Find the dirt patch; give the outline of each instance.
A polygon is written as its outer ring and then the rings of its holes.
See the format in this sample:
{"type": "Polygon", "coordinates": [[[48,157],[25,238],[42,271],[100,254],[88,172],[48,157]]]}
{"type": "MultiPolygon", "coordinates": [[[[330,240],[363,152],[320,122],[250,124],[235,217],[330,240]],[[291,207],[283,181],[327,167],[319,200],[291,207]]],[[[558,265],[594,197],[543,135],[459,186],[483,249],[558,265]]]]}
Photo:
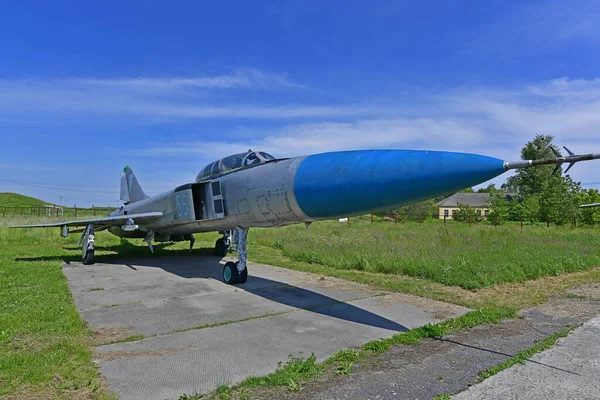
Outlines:
{"type": "Polygon", "coordinates": [[[570,289],[568,293],[590,299],[596,300],[600,300],[600,283],[591,283],[584,285],[570,289]]]}
{"type": "Polygon", "coordinates": [[[436,320],[443,320],[457,316],[461,311],[465,313],[468,309],[452,304],[407,294],[399,293],[393,293],[377,297],[377,305],[384,307],[392,307],[399,303],[404,303],[413,305],[433,315],[436,320]]]}
{"type": "Polygon", "coordinates": [[[596,301],[582,300],[577,301],[574,299],[561,298],[557,299],[554,299],[550,302],[542,304],[527,310],[523,311],[523,315],[527,315],[534,312],[542,313],[555,318],[574,318],[578,319],[585,318],[591,318],[590,313],[593,317],[593,310],[598,310],[599,306],[596,301]]]}
{"type": "Polygon", "coordinates": [[[94,329],[94,344],[99,345],[104,344],[110,342],[124,339],[132,335],[134,328],[130,326],[114,326],[112,327],[100,327],[94,329]]]}

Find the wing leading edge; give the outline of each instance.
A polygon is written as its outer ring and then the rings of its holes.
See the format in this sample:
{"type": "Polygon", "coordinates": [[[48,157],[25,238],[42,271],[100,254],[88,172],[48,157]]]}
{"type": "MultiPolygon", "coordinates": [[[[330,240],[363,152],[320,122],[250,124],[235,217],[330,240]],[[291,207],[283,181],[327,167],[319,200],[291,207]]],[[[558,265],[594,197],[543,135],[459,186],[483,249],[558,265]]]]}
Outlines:
{"type": "Polygon", "coordinates": [[[37,228],[56,227],[71,226],[78,227],[91,225],[98,226],[113,226],[125,224],[130,218],[138,225],[156,221],[163,217],[162,212],[149,212],[147,213],[141,213],[125,215],[113,216],[102,218],[90,219],[86,220],[66,221],[54,223],[25,225],[12,226],[9,228],[37,228]]]}

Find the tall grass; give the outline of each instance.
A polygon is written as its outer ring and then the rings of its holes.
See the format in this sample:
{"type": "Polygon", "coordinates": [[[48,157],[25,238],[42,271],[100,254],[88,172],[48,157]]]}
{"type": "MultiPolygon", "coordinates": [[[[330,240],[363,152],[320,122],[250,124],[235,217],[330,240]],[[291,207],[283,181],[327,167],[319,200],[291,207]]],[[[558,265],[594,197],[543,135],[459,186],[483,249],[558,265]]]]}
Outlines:
{"type": "Polygon", "coordinates": [[[349,224],[327,221],[315,223],[307,230],[303,225],[291,226],[275,230],[267,229],[251,230],[250,240],[279,249],[290,259],[326,266],[330,268],[405,275],[423,278],[444,284],[470,289],[485,288],[499,283],[518,282],[535,279],[545,276],[585,270],[600,265],[600,229],[584,228],[525,226],[522,230],[516,225],[501,226],[454,224],[400,224],[386,223],[372,224],[361,222],[349,224]]]}

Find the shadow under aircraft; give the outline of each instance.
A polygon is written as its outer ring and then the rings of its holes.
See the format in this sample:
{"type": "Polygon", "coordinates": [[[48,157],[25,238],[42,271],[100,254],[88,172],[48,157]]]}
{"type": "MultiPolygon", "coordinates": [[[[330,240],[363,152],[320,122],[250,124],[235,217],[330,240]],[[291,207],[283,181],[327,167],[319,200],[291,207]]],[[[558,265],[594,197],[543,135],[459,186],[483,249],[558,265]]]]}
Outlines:
{"type": "MultiPolygon", "coordinates": [[[[314,313],[364,325],[388,330],[396,332],[407,332],[409,328],[376,314],[351,304],[308,289],[283,282],[253,275],[249,275],[248,280],[242,290],[271,301],[314,313]]],[[[180,254],[178,250],[165,252],[165,256],[156,255],[152,257],[123,257],[122,253],[128,253],[116,247],[109,250],[117,251],[117,255],[100,256],[97,261],[104,264],[120,265],[143,274],[143,267],[161,268],[165,271],[183,278],[189,279],[193,278],[210,279],[221,282],[221,269],[220,258],[202,255],[192,255],[185,251],[180,254]],[[193,262],[201,258],[201,263],[193,262]]],[[[30,261],[62,258],[66,265],[79,260],[78,256],[66,257],[19,258],[15,260],[30,261]]]]}

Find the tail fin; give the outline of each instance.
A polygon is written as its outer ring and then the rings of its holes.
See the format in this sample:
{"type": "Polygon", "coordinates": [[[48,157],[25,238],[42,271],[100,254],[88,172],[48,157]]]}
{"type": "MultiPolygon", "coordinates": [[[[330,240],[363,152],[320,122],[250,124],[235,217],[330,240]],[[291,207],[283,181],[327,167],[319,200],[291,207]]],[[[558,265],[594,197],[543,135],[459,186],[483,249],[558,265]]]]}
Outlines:
{"type": "Polygon", "coordinates": [[[148,198],[149,196],[145,194],[131,167],[127,165],[121,174],[120,200],[121,200],[126,204],[132,203],[148,198]]]}

